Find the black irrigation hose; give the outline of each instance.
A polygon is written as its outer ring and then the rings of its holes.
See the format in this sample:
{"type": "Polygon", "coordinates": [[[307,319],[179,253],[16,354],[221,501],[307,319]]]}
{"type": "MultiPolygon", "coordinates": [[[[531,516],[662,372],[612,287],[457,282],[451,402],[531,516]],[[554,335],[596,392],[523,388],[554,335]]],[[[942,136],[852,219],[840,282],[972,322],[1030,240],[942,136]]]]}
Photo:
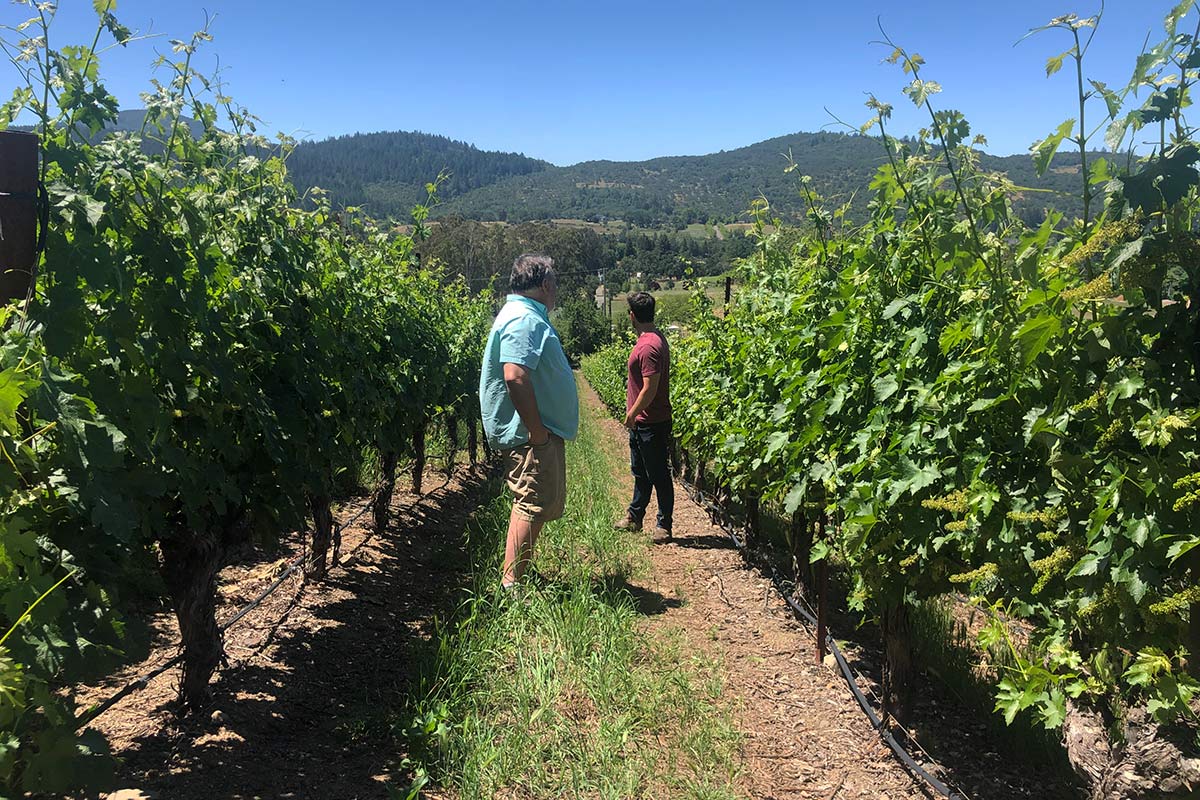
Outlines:
{"type": "MultiPolygon", "coordinates": [[[[865,696],[855,680],[853,672],[832,635],[826,633],[826,645],[834,656],[842,675],[859,705],[876,731],[893,752],[910,775],[923,782],[940,795],[950,800],[967,800],[966,796],[954,791],[919,765],[890,732],[865,696]]],[[[737,535],[732,525],[727,520],[724,511],[699,488],[680,478],[680,482],[699,499],[702,505],[713,514],[719,525],[726,533],[747,561],[751,561],[745,544],[737,535]]],[[[796,602],[786,590],[774,569],[772,567],[772,583],[792,611],[812,625],[817,625],[816,618],[796,602]]]]}
{"type": "MultiPolygon", "coordinates": [[[[86,712],[76,721],[75,730],[81,729],[108,711],[129,695],[146,687],[149,682],[181,662],[185,654],[181,652],[163,664],[144,675],[128,683],[117,692],[102,703],[86,712]]],[[[305,564],[306,553],[295,558],[277,578],[253,600],[241,609],[231,618],[219,626],[219,630],[222,634],[237,623],[272,594],[298,569],[305,564]]],[[[374,504],[368,501],[360,511],[348,520],[335,526],[339,534],[365,514],[374,504]]]]}

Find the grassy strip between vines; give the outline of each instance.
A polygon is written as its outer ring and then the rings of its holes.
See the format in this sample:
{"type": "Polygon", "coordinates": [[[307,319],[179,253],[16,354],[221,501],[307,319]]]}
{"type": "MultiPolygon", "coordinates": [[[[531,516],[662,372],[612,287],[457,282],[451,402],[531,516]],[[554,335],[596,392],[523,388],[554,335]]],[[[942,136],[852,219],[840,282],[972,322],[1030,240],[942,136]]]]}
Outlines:
{"type": "MultiPolygon", "coordinates": [[[[28,23],[0,31],[0,39],[22,80],[12,99],[0,108],[0,128],[22,113],[34,117],[41,144],[40,175],[50,205],[36,281],[28,306],[0,309],[0,603],[0,772],[0,795],[104,789],[113,767],[100,734],[80,727],[71,687],[138,655],[126,629],[138,624],[137,610],[167,597],[178,618],[184,648],[180,698],[188,711],[207,704],[211,674],[225,657],[214,602],[216,572],[243,541],[269,543],[285,531],[314,527],[308,573],[322,579],[335,541],[330,507],[373,462],[381,472],[375,523],[382,528],[399,462],[410,457],[420,464],[429,420],[473,419],[477,357],[489,318],[487,303],[415,259],[414,240],[349,212],[335,215],[317,192],[315,210],[302,211],[284,164],[291,141],[271,143],[254,133],[254,118],[191,67],[194,52],[211,38],[205,30],[172,45],[146,95],[144,130],[92,140],[117,115],[117,102],[101,82],[100,63],[106,46],[134,44],[135,37],[113,17],[111,0],[96,0],[97,28],[91,43],[50,49],[54,4],[27,2],[28,23]]],[[[427,205],[414,210],[415,238],[423,236],[427,205]]]]}
{"type": "Polygon", "coordinates": [[[425,677],[423,697],[408,733],[421,757],[412,793],[430,779],[464,798],[592,796],[609,797],[734,798],[740,738],[722,694],[721,665],[687,649],[682,630],[649,636],[644,630],[627,582],[648,568],[645,538],[610,528],[619,506],[611,479],[613,466],[599,442],[597,422],[585,411],[578,440],[568,446],[569,492],[566,517],[548,525],[539,542],[536,565],[541,574],[516,599],[498,596],[498,560],[507,525],[508,500],[501,498],[479,513],[469,535],[476,583],[472,597],[440,630],[438,652],[425,677]]]}
{"type": "MultiPolygon", "coordinates": [[[[978,632],[982,650],[1008,654],[985,665],[996,684],[996,709],[1009,722],[1023,715],[1050,730],[1061,728],[1069,756],[1097,797],[1186,797],[1200,785],[1200,538],[1195,529],[1200,484],[1200,241],[1196,233],[1200,152],[1184,115],[1200,70],[1200,39],[1181,29],[1200,15],[1191,1],[1171,9],[1164,37],[1139,56],[1129,85],[1114,90],[1094,81],[1071,119],[1034,149],[1041,170],[1065,141],[1087,148],[1086,110],[1099,111],[1112,155],[1089,160],[1080,180],[1085,218],[1069,221],[1053,214],[1040,228],[1028,229],[1012,212],[1012,183],[979,169],[967,122],[958,111],[936,109],[923,58],[889,42],[891,58],[911,78],[903,93],[928,116],[929,127],[909,144],[886,135],[892,107],[872,97],[868,103],[887,163],[873,179],[870,222],[848,227],[842,209],[828,210],[801,177],[812,223],[805,232],[779,231],[764,200],[756,205],[758,252],[740,265],[743,286],[725,315],[698,314],[692,334],[675,343],[672,389],[680,444],[721,492],[743,504],[775,508],[797,522],[784,530],[798,565],[832,557],[849,571],[851,606],[878,622],[885,642],[885,703],[903,718],[912,667],[912,610],[932,598],[963,591],[992,619],[978,632]],[[1140,131],[1157,134],[1158,148],[1142,159],[1121,150],[1140,131]],[[815,519],[830,519],[828,540],[813,539],[815,519]],[[1017,642],[1006,620],[1019,620],[1030,634],[1017,642]]],[[[1066,36],[1072,49],[1050,60],[1048,74],[1070,63],[1082,88],[1087,45],[1101,20],[1065,16],[1034,32],[1066,36]]],[[[609,402],[622,381],[617,352],[584,363],[609,402]]]]}

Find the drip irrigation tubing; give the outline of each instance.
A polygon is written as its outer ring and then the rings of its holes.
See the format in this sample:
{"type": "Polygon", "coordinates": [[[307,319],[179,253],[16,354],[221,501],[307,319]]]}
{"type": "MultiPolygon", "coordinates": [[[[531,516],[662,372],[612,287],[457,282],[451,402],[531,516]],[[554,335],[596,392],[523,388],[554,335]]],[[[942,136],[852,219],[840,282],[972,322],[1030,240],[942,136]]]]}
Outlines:
{"type": "MultiPolygon", "coordinates": [[[[160,666],[128,683],[117,692],[102,703],[89,709],[77,719],[75,729],[78,730],[94,721],[131,694],[144,688],[154,679],[180,663],[185,654],[181,652],[160,666]]],[[[253,600],[242,608],[232,617],[219,626],[219,630],[222,634],[237,623],[274,593],[289,577],[305,564],[307,553],[302,553],[293,559],[281,574],[253,600]]],[[[336,525],[336,532],[340,533],[360,518],[373,507],[373,497],[352,518],[336,525]]]]}
{"type": "MultiPolygon", "coordinates": [[[[950,800],[968,800],[965,794],[954,790],[924,769],[895,738],[867,699],[858,684],[852,669],[831,634],[826,633],[826,644],[855,699],[874,729],[889,747],[905,769],[916,779],[924,783],[939,795],[950,800]]],[[[754,563],[746,544],[737,534],[725,511],[701,489],[680,477],[680,482],[711,514],[749,563],[754,563]]],[[[771,579],[774,586],[792,611],[814,627],[818,624],[816,617],[796,602],[784,586],[775,569],[771,567],[771,579]]]]}

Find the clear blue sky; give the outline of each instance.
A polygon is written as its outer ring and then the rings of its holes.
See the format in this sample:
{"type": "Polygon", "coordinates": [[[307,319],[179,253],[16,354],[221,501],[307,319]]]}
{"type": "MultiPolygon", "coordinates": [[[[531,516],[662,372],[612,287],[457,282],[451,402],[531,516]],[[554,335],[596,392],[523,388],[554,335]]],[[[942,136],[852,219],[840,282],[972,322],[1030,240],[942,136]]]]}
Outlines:
{"type": "MultiPolygon", "coordinates": [[[[1081,5],[1033,0],[949,0],[719,3],[700,0],[459,2],[455,0],[332,3],[299,0],[120,0],[116,15],[132,29],[164,36],[107,53],[101,68],[123,108],[138,107],[138,93],[147,87],[156,50],[169,54],[168,38],[186,38],[212,14],[215,41],[205,46],[198,63],[208,71],[220,63],[231,94],[275,130],[315,139],[354,131],[419,130],[451,136],[487,149],[518,151],[562,165],[590,159],[627,160],[730,149],[791,132],[816,130],[832,122],[824,107],[856,125],[866,119],[865,93],[873,92],[896,107],[893,133],[913,132],[923,121],[899,90],[907,82],[899,68],[881,62],[888,50],[878,44],[877,16],[895,41],[925,57],[927,77],[944,85],[939,106],[961,109],[996,154],[1025,152],[1030,143],[1075,114],[1075,82],[1068,68],[1047,80],[1044,61],[1070,46],[1068,33],[1053,30],[1013,46],[1027,30],[1063,13],[1093,14],[1099,0],[1081,5]]],[[[1174,3],[1161,0],[1110,0],[1091,53],[1089,77],[1123,86],[1147,32],[1159,37],[1162,18],[1174,3]]],[[[94,18],[90,0],[61,0],[54,43],[89,42],[94,18]]],[[[24,17],[24,7],[0,3],[0,24],[14,24],[24,17]]],[[[10,67],[0,90],[16,85],[10,67]]]]}

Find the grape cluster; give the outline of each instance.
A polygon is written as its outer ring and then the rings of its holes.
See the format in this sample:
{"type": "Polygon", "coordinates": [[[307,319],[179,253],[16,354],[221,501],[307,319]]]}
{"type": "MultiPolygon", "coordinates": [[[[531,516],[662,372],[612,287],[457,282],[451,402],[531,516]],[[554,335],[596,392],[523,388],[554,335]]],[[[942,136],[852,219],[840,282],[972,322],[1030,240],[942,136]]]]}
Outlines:
{"type": "Polygon", "coordinates": [[[1149,609],[1152,614],[1159,616],[1171,616],[1184,613],[1191,605],[1200,603],[1200,585],[1193,585],[1151,605],[1149,609]]]}
{"type": "Polygon", "coordinates": [[[960,489],[940,497],[924,500],[921,504],[923,508],[958,514],[965,514],[969,509],[967,502],[967,493],[965,489],[960,489]]]}
{"type": "Polygon", "coordinates": [[[1086,399],[1071,407],[1071,411],[1077,414],[1084,411],[1094,411],[1098,410],[1101,402],[1105,399],[1106,393],[1104,384],[1101,384],[1097,390],[1090,396],[1086,399]]]}
{"type": "Polygon", "coordinates": [[[1062,261],[1062,267],[1075,272],[1087,260],[1107,253],[1113,246],[1133,241],[1142,233],[1142,225],[1140,214],[1109,222],[1099,227],[1085,243],[1068,254],[1062,261]]]}
{"type": "Polygon", "coordinates": [[[1098,447],[1103,448],[1113,447],[1125,433],[1125,424],[1123,420],[1119,419],[1115,419],[1101,435],[1097,442],[1098,447]]]}
{"type": "Polygon", "coordinates": [[[1073,303],[1085,300],[1098,300],[1107,298],[1113,295],[1114,291],[1110,272],[1105,272],[1095,278],[1079,286],[1063,291],[1060,296],[1064,300],[1069,303],[1073,303]]]}
{"type": "Polygon", "coordinates": [[[1175,482],[1174,488],[1184,493],[1173,504],[1173,510],[1181,512],[1190,505],[1200,503],[1200,471],[1181,478],[1175,482]]]}
{"type": "Polygon", "coordinates": [[[1065,571],[1068,566],[1078,559],[1078,550],[1070,546],[1059,546],[1047,556],[1041,559],[1031,562],[1030,567],[1040,576],[1032,590],[1033,595],[1039,594],[1053,578],[1065,571]]]}
{"type": "Polygon", "coordinates": [[[999,567],[996,563],[988,562],[975,569],[964,573],[949,576],[949,582],[956,584],[973,584],[997,578],[999,571],[999,567]]]}
{"type": "Polygon", "coordinates": [[[1020,523],[1039,523],[1045,526],[1049,527],[1067,517],[1067,510],[1061,506],[1056,506],[1036,511],[1011,511],[1006,515],[1008,519],[1020,523]]]}

